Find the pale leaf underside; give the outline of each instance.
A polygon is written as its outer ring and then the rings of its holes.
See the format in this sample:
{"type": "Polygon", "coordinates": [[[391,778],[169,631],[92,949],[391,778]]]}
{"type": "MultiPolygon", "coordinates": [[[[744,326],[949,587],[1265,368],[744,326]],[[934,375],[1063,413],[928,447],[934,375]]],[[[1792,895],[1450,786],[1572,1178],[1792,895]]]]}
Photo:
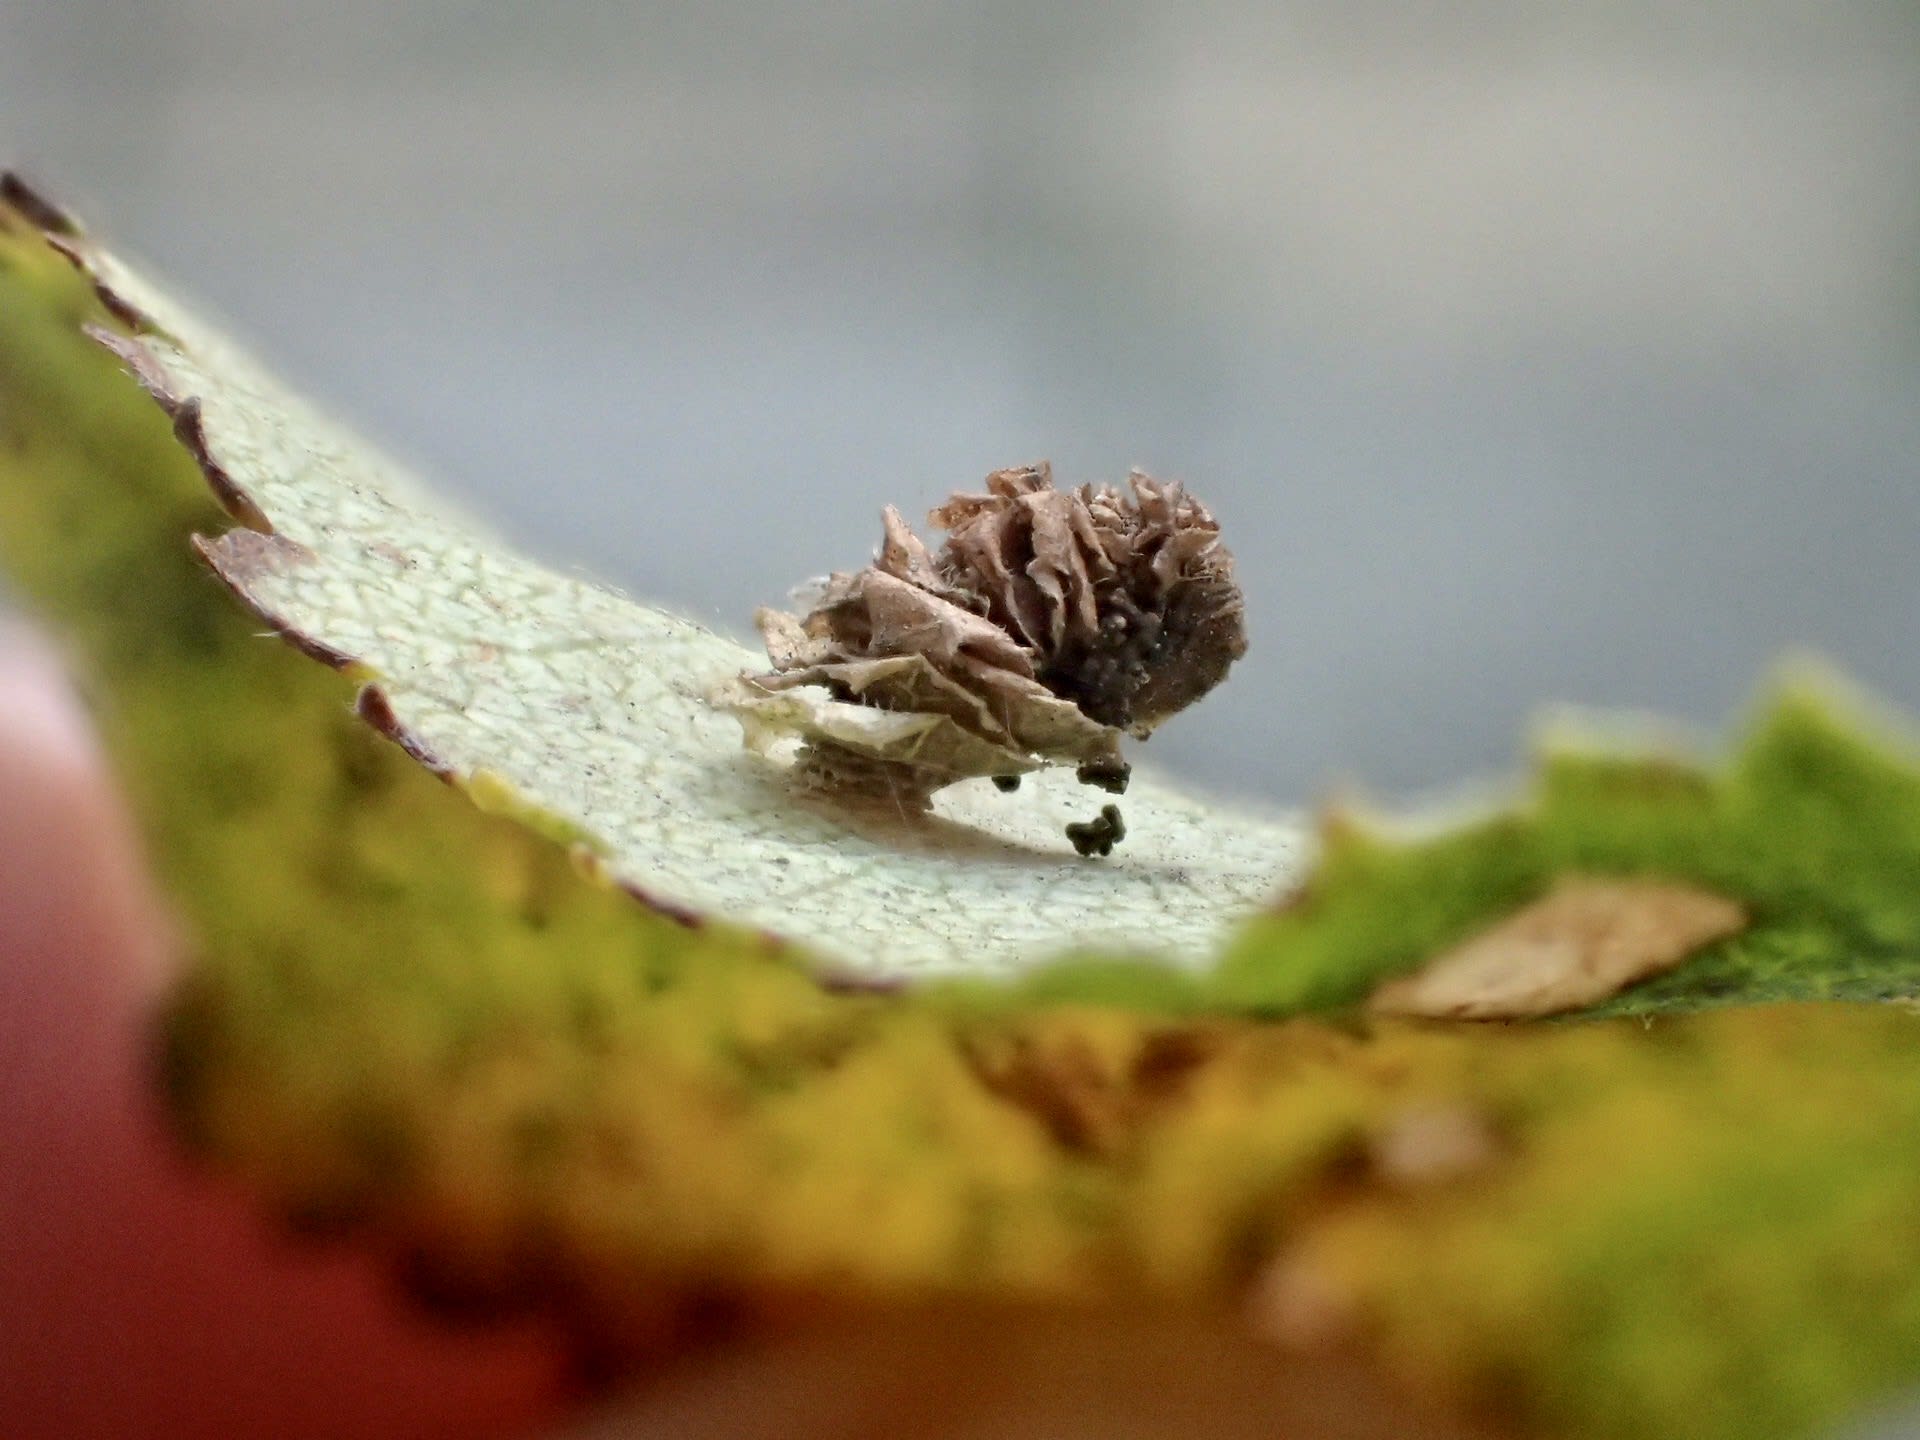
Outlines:
{"type": "MultiPolygon", "coordinates": [[[[808,794],[790,780],[790,756],[750,753],[737,720],[710,698],[741,673],[765,668],[759,653],[690,621],[532,562],[434,499],[403,469],[293,395],[241,350],[84,236],[55,233],[130,333],[103,336],[168,410],[240,528],[201,545],[211,564],[248,605],[295,645],[366,680],[359,713],[451,781],[514,797],[584,837],[611,878],[663,910],[750,925],[806,946],[835,967],[875,976],[1011,972],[1076,946],[1152,954],[1191,965],[1215,952],[1231,927],[1285,888],[1305,855],[1298,823],[1234,811],[1138,773],[1126,799],[1129,844],[1106,861],[1077,856],[1063,831],[1095,808],[1069,771],[1042,771],[1011,796],[978,779],[942,791],[925,817],[808,794]]],[[[636,475],[633,484],[668,485],[672,479],[636,475]]]]}

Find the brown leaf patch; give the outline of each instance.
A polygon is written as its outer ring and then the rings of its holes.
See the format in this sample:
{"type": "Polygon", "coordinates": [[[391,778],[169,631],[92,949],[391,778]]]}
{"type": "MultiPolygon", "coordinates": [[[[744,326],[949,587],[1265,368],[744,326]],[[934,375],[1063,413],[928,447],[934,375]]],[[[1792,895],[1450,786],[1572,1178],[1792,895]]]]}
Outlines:
{"type": "Polygon", "coordinates": [[[1479,1020],[1536,1018],[1581,1009],[1605,1000],[1630,985],[1669,970],[1706,945],[1738,933],[1748,922],[1739,904],[1697,887],[1652,880],[1576,877],[1564,881],[1548,895],[1438,957],[1421,970],[1383,985],[1368,1002],[1375,1012],[1417,1017],[1479,1020]]]}

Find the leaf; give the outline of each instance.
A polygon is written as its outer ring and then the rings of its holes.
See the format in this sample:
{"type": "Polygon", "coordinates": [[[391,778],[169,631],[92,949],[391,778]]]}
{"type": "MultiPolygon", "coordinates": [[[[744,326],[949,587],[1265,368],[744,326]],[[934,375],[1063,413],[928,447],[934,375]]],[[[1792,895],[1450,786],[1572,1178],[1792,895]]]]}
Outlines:
{"type": "Polygon", "coordinates": [[[1870,742],[1827,692],[1789,691],[1721,766],[1559,750],[1517,809],[1412,839],[1334,816],[1315,878],[1290,909],[1255,921],[1216,975],[1139,965],[1108,949],[996,985],[918,985],[883,994],[832,992],[748,935],[669,923],[574,870],[561,848],[441,784],[346,713],[340,677],[271,642],[188,558],[182,536],[214,518],[205,485],[154,410],[76,330],[102,313],[0,208],[0,566],[75,649],[154,854],[197,947],[165,1022],[167,1101],[196,1150],[273,1212],[402,1258],[411,1284],[438,1297],[552,1314],[604,1377],[649,1373],[721,1313],[743,1334],[852,1306],[882,1315],[957,1296],[1005,1313],[1064,1299],[1081,1315],[1175,1307],[1260,1326],[1252,1302],[1308,1275],[1323,1314],[1352,1317],[1359,1360],[1435,1407],[1496,1414],[1522,1433],[1604,1440],[1814,1435],[1920,1375],[1920,1017],[1896,1005],[1749,1006],[1660,1015],[1732,997],[1911,994],[1919,936],[1920,781],[1900,744],[1870,742]],[[1748,904],[1752,928],[1609,1003],[1634,1019],[1486,1029],[1361,1017],[1256,1023],[1217,1012],[1345,1008],[1577,871],[1685,878],[1748,904]]]}
{"type": "Polygon", "coordinates": [[[199,548],[239,597],[299,649],[365,680],[358,713],[432,771],[479,796],[507,802],[586,841],[613,880],[670,914],[719,917],[799,942],[848,970],[871,975],[1012,971],[1076,945],[1154,952],[1193,963],[1216,951],[1231,927],[1283,888],[1303,852],[1298,826],[1197,799],[1148,774],[1135,780],[1127,810],[1133,845],[1103,864],[1079,858],[1064,831],[1090,808],[1066,772],[1042,773],[1014,797],[979,779],[941,794],[930,818],[835,802],[790,784],[785,766],[748,750],[728,705],[730,685],[765,659],[693,622],[536,564],[427,496],[410,474],[288,392],[244,352],[43,204],[40,217],[126,329],[100,335],[162,405],[240,527],[199,548]]]}
{"type": "Polygon", "coordinates": [[[22,208],[89,277],[122,329],[97,333],[159,400],[238,527],[199,548],[243,600],[300,649],[363,680],[356,712],[422,764],[478,801],[579,847],[612,880],[670,916],[721,919],[802,943],[836,975],[1007,975],[1068,952],[1177,958],[1191,969],[1226,949],[1226,961],[1184,982],[1116,978],[1113,966],[1042,968],[1028,994],[1179,993],[1200,1004],[1271,1013],[1358,1003],[1383,980],[1410,973],[1574,869],[1689,879],[1750,906],[1749,931],[1610,1003],[1627,1009],[1828,996],[1891,998],[1920,992],[1920,909],[1904,879],[1920,861],[1920,783],[1909,761],[1863,743],[1814,686],[1789,696],[1724,778],[1656,757],[1610,760],[1577,748],[1549,762],[1539,806],[1406,848],[1350,828],[1332,835],[1311,889],[1273,918],[1260,905],[1279,896],[1308,849],[1296,826],[1188,797],[1149,774],[1131,788],[1124,822],[1133,839],[1109,860],[1082,860],[1109,832],[1065,772],[1043,772],[1012,796],[979,779],[940,792],[931,817],[830,798],[791,782],[792,734],[829,723],[887,731],[884,744],[923,745],[928,718],[817,701],[798,689],[742,704],[740,676],[764,668],[756,652],[691,622],[533,563],[430,498],[397,466],[287,392],[246,356],[35,197],[22,208]],[[1832,811],[1824,790],[1874,791],[1858,811],[1832,811]],[[1796,734],[1813,748],[1797,760],[1767,754],[1796,734]]]}

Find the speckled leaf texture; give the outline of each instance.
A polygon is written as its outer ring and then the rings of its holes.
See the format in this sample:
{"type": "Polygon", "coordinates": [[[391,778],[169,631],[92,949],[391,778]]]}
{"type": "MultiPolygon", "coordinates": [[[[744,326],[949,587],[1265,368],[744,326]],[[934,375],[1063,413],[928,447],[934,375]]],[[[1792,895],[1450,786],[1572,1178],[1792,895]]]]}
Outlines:
{"type": "Polygon", "coordinates": [[[1129,806],[1133,868],[1066,855],[1054,823],[1085,805],[983,793],[995,825],[1057,805],[1027,835],[944,820],[919,835],[808,811],[749,765],[731,722],[704,713],[698,680],[756,660],[731,642],[524,564],[333,432],[79,238],[56,210],[12,186],[0,221],[0,570],[71,649],[193,953],[165,1015],[164,1090],[183,1137],[271,1212],[391,1254],[423,1294],[560,1315],[598,1375],[644,1370],[725,1316],[735,1332],[927,1302],[1199,1310],[1233,1318],[1276,1345],[1338,1351],[1427,1405],[1516,1435],[1601,1440],[1815,1435],[1920,1377],[1920,1013],[1902,1003],[1920,984],[1920,781],[1909,742],[1825,682],[1789,686],[1718,763],[1555,745],[1511,807],[1415,835],[1330,812],[1307,880],[1272,907],[1299,852],[1290,827],[1226,821],[1176,843],[1188,802],[1129,806]],[[1745,926],[1576,1017],[1516,1024],[1427,1024],[1367,1014],[1369,995],[1560,893],[1601,894],[1680,884],[1736,906],[1745,926]],[[918,914],[922,949],[875,954],[836,914],[855,878],[822,899],[823,926],[784,948],[762,936],[778,907],[690,927],[660,907],[704,907],[749,873],[764,887],[822,836],[821,874],[1039,877],[1187,896],[1172,869],[1204,859],[1246,879],[1207,919],[1145,908],[1137,931],[1097,945],[1064,921],[918,914]],[[221,528],[207,484],[242,525],[212,546],[231,583],[365,689],[358,719],[353,683],[274,640],[193,558],[188,536],[221,528]],[[591,815],[730,847],[683,864],[657,836],[645,869],[591,815]],[[172,428],[81,327],[102,325],[172,407],[172,428]],[[866,971],[946,976],[884,991],[819,984],[819,966],[866,971]],[[101,272],[118,309],[106,310],[46,248],[42,230],[101,272]],[[590,767],[603,742],[656,785],[639,801],[590,767]],[[519,673],[589,698],[525,715],[519,673]],[[1200,955],[1232,927],[1213,964],[1140,964],[1140,949],[1200,955]],[[687,666],[625,677],[607,655],[637,652],[687,666]],[[1027,969],[1027,959],[1073,941],[1076,959],[1027,969]],[[606,880],[656,891],[651,911],[606,880]]]}

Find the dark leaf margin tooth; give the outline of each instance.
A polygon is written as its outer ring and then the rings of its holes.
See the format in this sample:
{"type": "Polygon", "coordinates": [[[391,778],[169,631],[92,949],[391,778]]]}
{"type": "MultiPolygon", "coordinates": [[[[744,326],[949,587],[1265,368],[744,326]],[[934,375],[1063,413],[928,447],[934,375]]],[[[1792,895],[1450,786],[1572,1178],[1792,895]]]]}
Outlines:
{"type": "Polygon", "coordinates": [[[666,899],[634,881],[613,875],[613,882],[619,889],[644,907],[691,930],[698,930],[706,925],[708,918],[706,914],[681,903],[666,899]]]}
{"type": "Polygon", "coordinates": [[[359,664],[358,658],[310,636],[269,609],[248,588],[254,576],[314,561],[312,552],[285,537],[247,529],[235,529],[216,539],[196,534],[191,543],[199,556],[245,607],[270,627],[277,636],[304,654],[337,671],[347,671],[359,664]]]}
{"type": "Polygon", "coordinates": [[[97,297],[111,315],[131,330],[143,334],[161,334],[163,329],[153,317],[124,297],[100,274],[86,248],[83,237],[42,232],[49,246],[71,264],[90,282],[97,297]]]}
{"type": "Polygon", "coordinates": [[[174,435],[197,462],[216,500],[231,518],[246,529],[265,534],[275,534],[273,523],[213,454],[207,440],[201,399],[191,396],[172,410],[174,435]]]}
{"type": "Polygon", "coordinates": [[[366,684],[360,689],[354,703],[355,714],[373,730],[395,744],[417,763],[444,782],[451,784],[455,778],[455,768],[437,754],[418,734],[399,719],[386,692],[378,684],[366,684]]]}
{"type": "Polygon", "coordinates": [[[0,202],[12,208],[48,237],[77,238],[83,233],[76,219],[15,170],[0,170],[0,202]]]}
{"type": "Polygon", "coordinates": [[[139,337],[127,335],[96,324],[87,324],[81,328],[86,337],[119,359],[170,419],[176,421],[183,407],[192,402],[174,389],[139,337]]]}

